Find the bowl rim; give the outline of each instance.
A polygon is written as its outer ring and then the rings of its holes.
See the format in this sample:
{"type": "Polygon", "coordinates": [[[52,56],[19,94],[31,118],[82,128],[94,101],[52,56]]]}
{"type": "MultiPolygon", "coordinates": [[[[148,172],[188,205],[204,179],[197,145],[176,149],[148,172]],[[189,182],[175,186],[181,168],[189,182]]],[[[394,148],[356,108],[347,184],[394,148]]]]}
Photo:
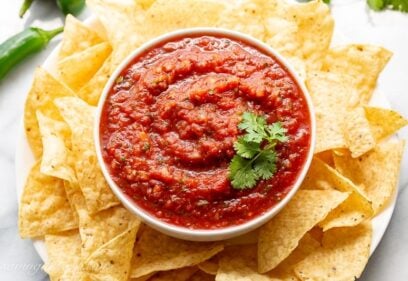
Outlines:
{"type": "Polygon", "coordinates": [[[176,30],[151,39],[130,53],[116,68],[105,85],[98,103],[94,123],[94,141],[97,158],[103,174],[110,188],[123,205],[131,212],[140,218],[144,222],[155,229],[170,236],[182,239],[194,241],[216,241],[235,237],[246,233],[257,228],[267,222],[281,210],[292,198],[299,188],[309,170],[315,149],[316,135],[316,126],[315,113],[311,97],[303,81],[289,62],[277,51],[263,42],[249,35],[239,32],[222,28],[208,27],[197,27],[176,30]],[[103,158],[100,140],[100,124],[101,114],[107,97],[111,89],[117,78],[122,72],[135,58],[147,50],[173,39],[186,37],[195,35],[224,37],[241,41],[275,58],[280,64],[286,68],[301,90],[305,98],[309,112],[311,125],[309,150],[301,171],[291,189],[280,202],[270,208],[262,214],[255,217],[241,224],[217,229],[192,229],[185,227],[174,225],[163,221],[156,217],[137,205],[133,200],[123,193],[119,186],[114,182],[107,168],[107,166],[103,158]]]}

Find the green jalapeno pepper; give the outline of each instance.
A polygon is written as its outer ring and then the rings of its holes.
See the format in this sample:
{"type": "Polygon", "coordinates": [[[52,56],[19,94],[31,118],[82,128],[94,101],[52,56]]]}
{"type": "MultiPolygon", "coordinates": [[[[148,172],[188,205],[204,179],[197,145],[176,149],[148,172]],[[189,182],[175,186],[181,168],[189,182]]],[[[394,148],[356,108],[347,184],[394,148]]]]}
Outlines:
{"type": "Polygon", "coordinates": [[[56,0],[57,4],[60,9],[65,15],[70,14],[76,15],[77,14],[84,8],[85,4],[85,0],[56,0]]]}
{"type": "MultiPolygon", "coordinates": [[[[77,14],[84,8],[85,4],[85,0],[56,0],[56,2],[59,8],[65,15],[70,14],[75,15],[77,14]]],[[[26,12],[30,7],[32,3],[35,0],[24,0],[24,1],[20,9],[19,16],[23,17],[26,12]]]]}
{"type": "Polygon", "coordinates": [[[63,27],[56,29],[48,31],[38,28],[32,27],[15,35],[4,42],[0,46],[0,80],[16,65],[29,55],[37,52],[46,47],[51,39],[63,31],[63,27]]]}

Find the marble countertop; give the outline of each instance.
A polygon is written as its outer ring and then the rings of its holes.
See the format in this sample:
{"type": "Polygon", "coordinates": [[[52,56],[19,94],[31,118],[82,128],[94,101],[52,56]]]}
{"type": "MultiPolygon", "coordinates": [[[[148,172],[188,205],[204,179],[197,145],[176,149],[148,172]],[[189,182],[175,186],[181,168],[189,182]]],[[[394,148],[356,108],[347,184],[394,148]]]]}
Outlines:
{"type": "MultiPolygon", "coordinates": [[[[5,81],[0,82],[0,281],[31,281],[48,280],[47,275],[41,271],[42,262],[35,250],[30,240],[21,240],[18,234],[17,223],[17,200],[15,188],[15,178],[14,161],[15,147],[26,94],[31,84],[32,76],[35,67],[43,62],[58,41],[56,39],[47,49],[38,55],[31,57],[12,71],[5,81]]],[[[354,42],[379,44],[393,51],[394,56],[382,74],[378,84],[379,91],[385,93],[394,109],[408,117],[408,90],[406,78],[408,74],[408,36],[407,32],[408,20],[408,14],[404,14],[390,11],[377,13],[368,10],[364,0],[333,0],[332,11],[336,21],[336,32],[342,34],[354,42]]],[[[360,281],[401,281],[408,280],[408,187],[408,154],[406,150],[402,168],[398,200],[394,215],[384,238],[371,258],[360,281]]],[[[63,18],[54,7],[52,1],[38,1],[33,3],[32,12],[28,14],[24,20],[20,20],[17,15],[21,1],[0,1],[0,42],[30,25],[35,25],[45,28],[54,28],[62,24],[63,18]]],[[[408,139],[408,129],[404,128],[399,135],[403,138],[408,139]]],[[[89,11],[84,11],[79,17],[83,19],[89,16],[89,11]]]]}

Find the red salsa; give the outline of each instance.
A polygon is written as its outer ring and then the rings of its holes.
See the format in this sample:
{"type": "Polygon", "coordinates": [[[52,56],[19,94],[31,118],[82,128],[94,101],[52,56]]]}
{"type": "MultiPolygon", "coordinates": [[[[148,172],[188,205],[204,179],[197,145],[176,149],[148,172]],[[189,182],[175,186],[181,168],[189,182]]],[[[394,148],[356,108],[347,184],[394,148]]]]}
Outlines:
{"type": "Polygon", "coordinates": [[[274,57],[244,42],[230,38],[203,36],[174,39],[151,48],[136,58],[125,68],[112,87],[104,105],[100,126],[100,136],[104,159],[114,182],[143,209],[165,222],[193,229],[212,229],[241,224],[265,212],[280,201],[291,189],[303,167],[310,147],[310,114],[304,94],[286,68],[274,57]],[[287,131],[288,141],[277,145],[276,149],[278,156],[277,171],[271,179],[259,181],[253,189],[237,190],[232,187],[228,175],[228,166],[235,153],[233,144],[242,133],[237,126],[241,121],[243,112],[251,112],[264,116],[269,123],[280,122],[287,131]]]}

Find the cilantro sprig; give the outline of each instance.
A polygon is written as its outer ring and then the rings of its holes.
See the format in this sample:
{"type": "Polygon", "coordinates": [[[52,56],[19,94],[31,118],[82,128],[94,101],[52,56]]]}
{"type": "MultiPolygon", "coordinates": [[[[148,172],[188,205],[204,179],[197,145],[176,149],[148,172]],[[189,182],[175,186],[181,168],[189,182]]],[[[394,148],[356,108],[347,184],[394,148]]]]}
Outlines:
{"type": "Polygon", "coordinates": [[[260,179],[266,180],[271,178],[275,174],[277,167],[276,168],[277,155],[275,148],[276,144],[280,142],[286,142],[289,138],[285,135],[286,131],[279,122],[268,124],[265,118],[249,112],[245,112],[242,117],[242,121],[238,126],[239,130],[246,131],[244,135],[238,138],[234,144],[234,148],[237,154],[232,159],[229,166],[229,178],[234,189],[240,189],[253,188],[260,179]]]}

